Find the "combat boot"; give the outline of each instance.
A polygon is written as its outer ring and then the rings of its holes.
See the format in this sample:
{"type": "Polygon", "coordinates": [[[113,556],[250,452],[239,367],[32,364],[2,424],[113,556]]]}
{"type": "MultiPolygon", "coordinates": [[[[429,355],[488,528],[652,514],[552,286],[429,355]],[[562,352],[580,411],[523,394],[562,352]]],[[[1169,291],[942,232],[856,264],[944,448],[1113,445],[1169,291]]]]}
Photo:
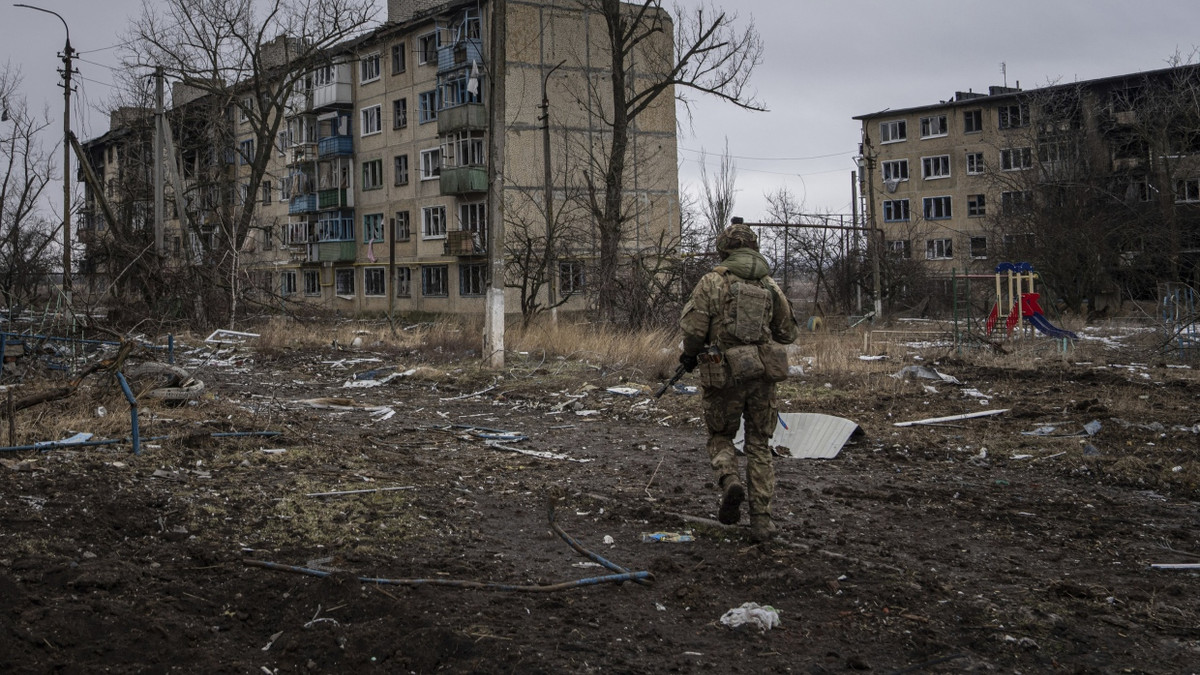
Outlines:
{"type": "Polygon", "coordinates": [[[738,523],[741,517],[740,507],[745,499],[746,494],[743,486],[736,476],[730,475],[722,479],[723,487],[723,493],[718,515],[718,522],[727,525],[733,525],[738,523]]]}
{"type": "Polygon", "coordinates": [[[775,538],[779,530],[769,514],[751,514],[751,528],[750,532],[751,540],[756,543],[761,543],[769,541],[775,538]]]}

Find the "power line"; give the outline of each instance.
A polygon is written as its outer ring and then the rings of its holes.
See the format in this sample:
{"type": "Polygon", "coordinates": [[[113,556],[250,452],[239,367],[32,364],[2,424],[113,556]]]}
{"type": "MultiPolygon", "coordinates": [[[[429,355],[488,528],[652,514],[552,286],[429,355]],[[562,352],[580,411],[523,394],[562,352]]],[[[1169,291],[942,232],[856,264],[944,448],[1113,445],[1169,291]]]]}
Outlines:
{"type": "MultiPolygon", "coordinates": [[[[733,155],[727,155],[733,159],[737,159],[753,161],[806,161],[843,156],[852,153],[844,152],[840,152],[806,157],[757,157],[733,155]]],[[[697,150],[689,148],[679,147],[679,150],[705,155],[718,156],[724,156],[701,150],[697,150]]]]}

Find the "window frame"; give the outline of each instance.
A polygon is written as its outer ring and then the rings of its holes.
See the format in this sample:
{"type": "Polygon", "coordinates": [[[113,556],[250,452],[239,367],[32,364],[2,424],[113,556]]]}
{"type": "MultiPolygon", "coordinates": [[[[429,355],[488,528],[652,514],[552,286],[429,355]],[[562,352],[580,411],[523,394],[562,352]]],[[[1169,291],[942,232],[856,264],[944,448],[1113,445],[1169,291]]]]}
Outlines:
{"type": "Polygon", "coordinates": [[[396,266],[396,276],[394,280],[394,285],[396,292],[396,297],[412,297],[412,268],[408,266],[396,266]]]}
{"type": "Polygon", "coordinates": [[[558,266],[558,291],[561,297],[565,297],[586,292],[587,269],[582,260],[560,260],[558,266]]]}
{"type": "Polygon", "coordinates": [[[908,158],[902,159],[883,161],[881,164],[881,175],[885,181],[892,180],[904,182],[909,180],[908,158]],[[897,173],[902,174],[898,176],[897,173]]]}
{"type": "Polygon", "coordinates": [[[982,108],[967,110],[963,110],[963,133],[967,134],[982,133],[983,129],[982,114],[982,108]]]}
{"type": "Polygon", "coordinates": [[[411,241],[411,216],[408,210],[403,211],[396,211],[391,223],[393,232],[394,241],[411,241]]]}
{"type": "Polygon", "coordinates": [[[420,180],[423,181],[435,180],[439,179],[442,167],[441,154],[441,147],[421,150],[420,180]]]}
{"type": "Polygon", "coordinates": [[[1023,103],[1015,103],[998,106],[997,111],[997,119],[998,128],[1002,130],[1007,129],[1015,129],[1029,126],[1030,122],[1028,105],[1023,103]],[[1016,113],[1015,122],[1014,121],[1014,112],[1016,113]]]}
{"type": "Polygon", "coordinates": [[[394,177],[393,182],[393,186],[405,186],[409,184],[409,157],[406,153],[393,156],[393,173],[394,177]]]}
{"type": "Polygon", "coordinates": [[[391,75],[397,75],[406,72],[407,63],[406,44],[405,40],[393,45],[391,49],[391,75]]]}
{"type": "Polygon", "coordinates": [[[382,158],[363,161],[361,167],[361,191],[367,191],[377,190],[383,188],[383,179],[382,158]]]}
{"type": "Polygon", "coordinates": [[[879,124],[881,144],[885,144],[902,142],[907,140],[907,120],[900,119],[880,122],[879,124]]]}
{"type": "Polygon", "coordinates": [[[448,265],[444,264],[421,265],[421,291],[422,297],[449,297],[449,284],[448,265]]]}
{"type": "Polygon", "coordinates": [[[296,294],[298,289],[297,284],[297,276],[295,270],[282,270],[280,273],[280,295],[283,297],[289,297],[296,294]]]}
{"type": "Polygon", "coordinates": [[[986,171],[986,165],[983,151],[969,151],[965,153],[965,163],[967,175],[983,175],[986,171]]]}
{"type": "Polygon", "coordinates": [[[1187,204],[1200,202],[1200,178],[1192,177],[1194,178],[1180,178],[1176,180],[1176,187],[1174,195],[1174,203],[1179,204],[1187,204]]]}
{"type": "Polygon", "coordinates": [[[393,116],[393,130],[407,128],[407,97],[401,97],[392,100],[393,116]]]}
{"type": "Polygon", "coordinates": [[[370,136],[382,133],[382,104],[374,104],[360,109],[360,137],[364,138],[370,136]]]}
{"type": "Polygon", "coordinates": [[[362,235],[362,242],[366,244],[377,241],[381,243],[385,242],[384,234],[383,213],[372,213],[370,214],[363,214],[362,235]]]}
{"type": "Polygon", "coordinates": [[[906,199],[884,200],[882,207],[884,222],[909,222],[911,219],[911,211],[909,199],[905,198],[906,199]],[[899,215],[903,217],[897,217],[896,210],[898,207],[901,212],[899,215]]]}
{"type": "Polygon", "coordinates": [[[948,178],[952,177],[951,168],[950,154],[942,154],[944,155],[925,156],[921,158],[922,172],[923,180],[935,180],[948,178]],[[944,169],[944,173],[934,171],[939,170],[944,169]]]}
{"type": "Polygon", "coordinates": [[[1000,150],[1000,170],[1006,172],[1011,172],[1028,170],[1033,168],[1032,152],[1032,148],[1028,147],[1016,147],[1014,148],[1004,148],[1000,150]],[[1019,160],[1019,165],[1015,160],[1019,160]]]}
{"type": "Polygon", "coordinates": [[[972,260],[984,260],[988,259],[987,244],[987,237],[982,235],[977,235],[969,237],[969,255],[972,260]],[[980,246],[976,245],[981,242],[980,246]]]}
{"type": "Polygon", "coordinates": [[[983,193],[967,194],[967,217],[986,217],[986,195],[983,193]]]}
{"type": "Polygon", "coordinates": [[[953,238],[945,237],[926,240],[926,260],[953,260],[953,238]]]}
{"type": "Polygon", "coordinates": [[[435,30],[416,36],[417,43],[418,65],[437,64],[437,56],[438,50],[441,46],[440,31],[435,30]],[[432,40],[432,44],[427,43],[428,40],[432,40]]]}
{"type": "Polygon", "coordinates": [[[380,266],[363,267],[363,293],[364,297],[386,297],[387,293],[386,284],[386,267],[380,266]]]}
{"type": "Polygon", "coordinates": [[[303,292],[306,297],[316,297],[322,295],[320,274],[320,270],[303,270],[303,280],[304,288],[303,292]]]}
{"type": "Polygon", "coordinates": [[[922,215],[923,219],[928,221],[943,220],[948,220],[952,218],[952,197],[949,195],[938,195],[923,198],[922,209],[922,215]]]}
{"type": "Polygon", "coordinates": [[[342,297],[353,297],[355,294],[355,271],[353,267],[344,267],[334,269],[334,281],[335,295],[342,297]]]}
{"type": "Polygon", "coordinates": [[[462,263],[458,264],[459,276],[459,295],[463,297],[481,297],[485,295],[488,287],[488,263],[462,263]]]}
{"type": "Polygon", "coordinates": [[[368,84],[377,81],[381,78],[381,59],[380,54],[377,50],[376,52],[360,57],[360,85],[368,84]]]}
{"type": "Polygon", "coordinates": [[[418,93],[418,124],[425,124],[437,121],[439,112],[440,102],[439,89],[430,90],[418,93]]]}
{"type": "Polygon", "coordinates": [[[937,114],[919,118],[920,136],[923,139],[944,137],[948,135],[948,122],[946,114],[937,114]]]}
{"type": "Polygon", "coordinates": [[[447,235],[447,227],[446,208],[444,205],[422,206],[421,231],[423,240],[444,239],[447,235]]]}

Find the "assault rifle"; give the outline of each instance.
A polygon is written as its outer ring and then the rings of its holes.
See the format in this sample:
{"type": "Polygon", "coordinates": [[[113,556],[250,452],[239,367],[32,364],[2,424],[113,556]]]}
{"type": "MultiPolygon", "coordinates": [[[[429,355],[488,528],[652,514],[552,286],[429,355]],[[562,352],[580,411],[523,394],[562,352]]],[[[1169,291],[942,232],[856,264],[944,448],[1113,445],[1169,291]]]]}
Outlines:
{"type": "Polygon", "coordinates": [[[677,369],[672,377],[659,389],[655,395],[656,398],[659,398],[687,372],[687,367],[681,364],[677,369]]]}

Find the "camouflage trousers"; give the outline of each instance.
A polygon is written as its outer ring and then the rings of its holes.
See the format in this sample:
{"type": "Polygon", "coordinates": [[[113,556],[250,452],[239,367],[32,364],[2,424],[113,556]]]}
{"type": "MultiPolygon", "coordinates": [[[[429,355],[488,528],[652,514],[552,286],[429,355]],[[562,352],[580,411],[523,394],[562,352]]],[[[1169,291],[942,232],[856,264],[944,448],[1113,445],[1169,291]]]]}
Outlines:
{"type": "Polygon", "coordinates": [[[748,493],[750,515],[770,515],[772,498],[775,486],[775,475],[769,441],[775,429],[778,411],[774,383],[757,380],[752,382],[731,384],[719,389],[704,388],[702,402],[705,420],[709,435],[707,446],[711,467],[719,483],[727,476],[737,477],[739,473],[736,452],[733,440],[744,416],[745,422],[746,485],[748,493]]]}

